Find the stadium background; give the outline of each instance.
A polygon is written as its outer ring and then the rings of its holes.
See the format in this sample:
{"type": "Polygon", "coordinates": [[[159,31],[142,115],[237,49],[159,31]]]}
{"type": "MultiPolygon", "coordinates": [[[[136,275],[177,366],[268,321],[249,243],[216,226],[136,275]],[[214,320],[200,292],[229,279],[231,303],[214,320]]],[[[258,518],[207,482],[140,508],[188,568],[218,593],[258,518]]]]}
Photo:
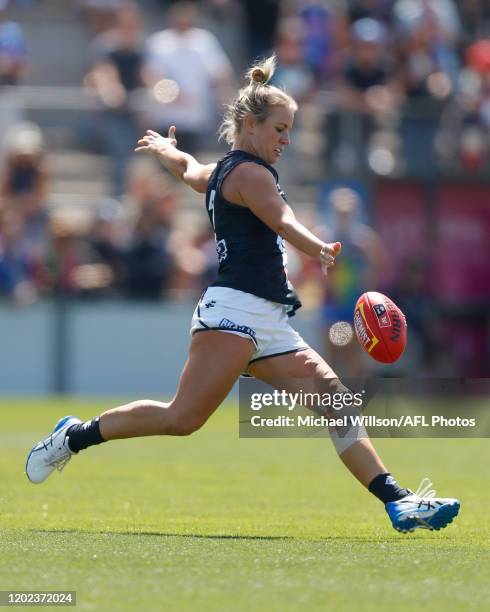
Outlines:
{"type": "MultiPolygon", "coordinates": [[[[301,103],[290,149],[278,167],[282,185],[300,220],[326,234],[339,220],[335,212],[356,209],[358,217],[348,222],[352,248],[344,254],[351,267],[341,268],[325,282],[316,264],[290,251],[290,273],[305,305],[295,324],[318,350],[326,354],[327,325],[344,311],[352,295],[369,288],[389,294],[407,313],[410,349],[396,367],[384,371],[362,362],[361,369],[404,376],[487,377],[490,352],[490,110],[490,9],[486,2],[454,2],[450,0],[267,1],[205,0],[195,3],[197,25],[213,34],[191,66],[182,61],[175,75],[158,74],[158,58],[171,62],[173,49],[149,49],[148,40],[153,33],[172,27],[171,2],[145,0],[126,8],[118,0],[20,0],[0,3],[0,138],[2,143],[0,225],[0,326],[2,333],[0,392],[4,394],[84,393],[89,394],[171,394],[188,348],[188,325],[195,301],[212,276],[216,261],[202,198],[177,184],[148,159],[128,157],[135,143],[130,128],[141,135],[147,127],[161,130],[177,117],[177,137],[202,161],[213,161],[227,149],[215,138],[222,107],[252,59],[275,50],[279,61],[276,82],[284,85],[301,103]],[[141,81],[125,81],[127,102],[110,67],[109,47],[117,17],[131,42],[132,67],[142,65],[141,81]],[[358,247],[357,236],[370,235],[378,246],[376,264],[358,247]],[[200,116],[185,115],[186,98],[199,100],[200,116]],[[193,69],[207,77],[188,82],[193,69]]],[[[350,374],[345,363],[339,362],[339,373],[350,374]]]]}

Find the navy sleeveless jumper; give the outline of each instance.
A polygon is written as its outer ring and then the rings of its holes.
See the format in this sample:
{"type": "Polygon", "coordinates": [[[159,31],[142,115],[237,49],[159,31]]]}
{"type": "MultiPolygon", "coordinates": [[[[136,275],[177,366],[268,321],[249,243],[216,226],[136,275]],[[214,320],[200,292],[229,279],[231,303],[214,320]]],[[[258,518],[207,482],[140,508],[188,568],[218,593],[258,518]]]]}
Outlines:
{"type": "Polygon", "coordinates": [[[221,193],[222,184],[227,175],[240,163],[249,162],[260,164],[269,170],[274,177],[279,194],[286,201],[285,195],[279,187],[277,171],[260,158],[241,150],[232,150],[219,161],[210,178],[206,194],[206,206],[214,232],[219,264],[218,277],[212,286],[233,288],[271,301],[289,306],[288,314],[292,315],[302,304],[287,277],[287,258],[283,239],[265,224],[247,207],[228,202],[221,193]]]}

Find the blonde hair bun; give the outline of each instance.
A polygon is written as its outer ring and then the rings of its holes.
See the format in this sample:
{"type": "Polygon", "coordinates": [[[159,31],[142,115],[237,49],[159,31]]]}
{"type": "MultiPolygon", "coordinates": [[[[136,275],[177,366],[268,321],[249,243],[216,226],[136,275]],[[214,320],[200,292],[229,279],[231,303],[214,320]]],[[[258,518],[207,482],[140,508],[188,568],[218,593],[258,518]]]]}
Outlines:
{"type": "Polygon", "coordinates": [[[251,82],[255,83],[264,84],[268,81],[267,80],[264,72],[261,68],[257,67],[256,67],[252,69],[251,78],[251,82]]]}
{"type": "Polygon", "coordinates": [[[276,64],[276,58],[274,54],[272,56],[257,63],[248,70],[246,76],[251,86],[263,85],[267,84],[275,72],[276,64]]]}

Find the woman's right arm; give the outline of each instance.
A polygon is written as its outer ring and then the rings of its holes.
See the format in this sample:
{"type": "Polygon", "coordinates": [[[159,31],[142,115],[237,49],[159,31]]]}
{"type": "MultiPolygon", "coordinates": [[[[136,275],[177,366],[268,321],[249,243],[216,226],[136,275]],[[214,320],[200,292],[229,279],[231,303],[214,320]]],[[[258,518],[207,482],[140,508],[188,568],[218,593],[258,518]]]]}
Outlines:
{"type": "Polygon", "coordinates": [[[176,148],[177,142],[175,135],[175,126],[171,126],[169,130],[167,138],[151,130],[147,130],[146,134],[137,142],[139,146],[135,148],[135,152],[146,152],[155,156],[169,172],[199,193],[205,193],[208,185],[209,179],[216,165],[215,163],[205,165],[201,164],[191,155],[176,148]]]}

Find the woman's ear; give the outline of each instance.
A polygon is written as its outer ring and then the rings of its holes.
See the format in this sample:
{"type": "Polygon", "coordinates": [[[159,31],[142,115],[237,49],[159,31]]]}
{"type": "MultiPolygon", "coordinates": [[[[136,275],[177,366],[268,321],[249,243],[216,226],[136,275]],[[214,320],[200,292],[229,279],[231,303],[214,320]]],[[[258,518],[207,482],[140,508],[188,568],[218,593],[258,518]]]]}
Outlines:
{"type": "Polygon", "coordinates": [[[253,135],[255,132],[256,125],[257,123],[255,118],[252,113],[247,113],[244,117],[243,122],[243,126],[244,130],[247,135],[253,135]]]}

